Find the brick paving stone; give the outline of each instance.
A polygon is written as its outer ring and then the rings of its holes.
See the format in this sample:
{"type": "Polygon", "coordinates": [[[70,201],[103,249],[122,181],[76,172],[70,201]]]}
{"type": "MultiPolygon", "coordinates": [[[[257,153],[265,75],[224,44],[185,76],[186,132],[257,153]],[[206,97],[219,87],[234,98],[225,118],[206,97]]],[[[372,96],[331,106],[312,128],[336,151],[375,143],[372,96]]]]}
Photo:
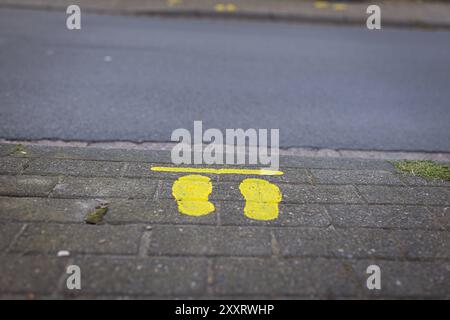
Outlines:
{"type": "Polygon", "coordinates": [[[369,203],[380,204],[400,204],[423,205],[450,205],[450,191],[448,188],[434,187],[409,187],[387,186],[357,186],[358,189],[363,196],[369,203]]]}
{"type": "Polygon", "coordinates": [[[61,250],[67,250],[74,253],[118,254],[130,255],[137,253],[142,232],[144,230],[142,226],[132,226],[89,225],[79,224],[74,225],[52,224],[30,224],[11,248],[11,252],[22,253],[42,253],[55,254],[61,250]]]}
{"type": "Polygon", "coordinates": [[[22,228],[22,225],[13,223],[2,223],[4,222],[0,223],[0,253],[1,253],[7,249],[11,244],[13,240],[22,228]]]}
{"type": "MultiPolygon", "coordinates": [[[[436,212],[430,212],[426,207],[420,206],[377,205],[329,205],[327,208],[333,222],[334,226],[345,228],[356,227],[388,228],[407,229],[445,229],[445,225],[440,220],[443,214],[436,212]]],[[[450,225],[450,221],[447,221],[447,227],[450,225]]]]}
{"type": "Polygon", "coordinates": [[[331,224],[331,221],[326,211],[326,207],[322,205],[282,204],[279,205],[279,216],[277,219],[269,221],[262,221],[250,219],[244,215],[244,210],[245,202],[222,201],[219,205],[220,220],[222,225],[242,225],[281,226],[302,226],[325,227],[331,224]]]}
{"type": "Polygon", "coordinates": [[[26,159],[19,159],[12,157],[0,157],[0,174],[17,174],[21,173],[24,167],[28,162],[30,160],[26,159]]]}
{"type": "Polygon", "coordinates": [[[56,177],[38,176],[0,176],[0,195],[15,196],[41,196],[45,197],[49,194],[56,184],[58,180],[56,177]]]}
{"type": "Polygon", "coordinates": [[[22,198],[0,197],[0,221],[45,222],[83,222],[86,215],[96,207],[100,203],[93,199],[60,199],[38,198],[22,198]]]}
{"type": "MultiPolygon", "coordinates": [[[[181,258],[176,257],[168,258],[147,258],[143,259],[127,258],[80,257],[74,259],[74,263],[80,266],[83,273],[83,283],[82,292],[85,294],[105,294],[162,296],[187,295],[200,295],[206,293],[207,269],[207,264],[205,259],[181,258]]],[[[65,294],[73,294],[67,290],[65,290],[65,294]]]]}
{"type": "Polygon", "coordinates": [[[270,230],[261,228],[247,227],[227,227],[197,226],[155,226],[152,232],[149,253],[151,255],[182,255],[205,256],[268,256],[272,254],[270,230]]]}
{"type": "Polygon", "coordinates": [[[59,281],[60,277],[65,273],[66,269],[67,259],[61,258],[41,256],[37,258],[34,256],[10,255],[0,255],[0,270],[1,274],[0,281],[0,297],[4,297],[4,293],[12,294],[17,293],[25,293],[27,298],[34,297],[39,298],[39,295],[46,294],[50,294],[58,289],[59,281]]]}
{"type": "Polygon", "coordinates": [[[68,176],[91,177],[117,177],[121,174],[121,170],[124,164],[120,162],[96,161],[75,160],[55,159],[44,159],[40,158],[31,160],[27,168],[25,169],[24,174],[37,175],[63,175],[68,176]]]}
{"type": "Polygon", "coordinates": [[[318,169],[312,169],[311,171],[314,178],[314,182],[317,184],[351,184],[394,185],[402,185],[402,181],[396,175],[389,171],[373,170],[340,170],[318,169]]]}
{"type": "Polygon", "coordinates": [[[56,186],[52,194],[55,197],[108,197],[131,198],[151,198],[153,197],[157,187],[157,181],[153,180],[143,179],[106,178],[89,178],[67,177],[56,186]]]}
{"type": "Polygon", "coordinates": [[[352,279],[351,275],[347,273],[342,262],[337,260],[319,259],[297,259],[283,260],[248,258],[220,258],[215,262],[214,273],[214,290],[219,295],[254,295],[263,294],[275,297],[282,295],[318,296],[328,298],[351,295],[356,291],[357,278],[352,279]]]}

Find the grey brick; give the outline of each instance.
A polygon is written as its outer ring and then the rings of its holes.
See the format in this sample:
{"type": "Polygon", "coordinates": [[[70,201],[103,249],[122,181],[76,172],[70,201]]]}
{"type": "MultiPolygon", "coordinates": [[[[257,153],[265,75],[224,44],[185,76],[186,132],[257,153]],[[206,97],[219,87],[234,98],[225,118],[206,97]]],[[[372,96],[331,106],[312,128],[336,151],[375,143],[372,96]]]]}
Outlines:
{"type": "MultiPolygon", "coordinates": [[[[444,229],[443,225],[438,220],[440,215],[436,213],[430,213],[425,206],[407,206],[385,205],[329,205],[328,210],[333,221],[333,225],[339,227],[362,227],[385,228],[412,229],[444,229]]],[[[449,220],[447,225],[450,226],[449,220]]]]}
{"type": "Polygon", "coordinates": [[[282,183],[303,184],[310,184],[311,180],[306,170],[301,168],[280,168],[279,170],[283,172],[283,175],[272,175],[274,176],[266,175],[260,175],[262,176],[254,175],[248,175],[224,174],[220,175],[220,181],[224,181],[229,182],[234,181],[238,183],[238,184],[242,181],[247,178],[254,178],[263,179],[276,184],[282,183]]]}
{"type": "Polygon", "coordinates": [[[449,298],[450,294],[450,262],[446,261],[426,262],[385,261],[375,260],[362,260],[354,261],[348,261],[356,277],[358,277],[360,286],[364,288],[362,295],[366,297],[373,298],[381,297],[390,298],[449,298]],[[366,286],[366,282],[369,275],[366,271],[369,265],[379,265],[381,273],[381,290],[368,290],[366,286]]]}
{"type": "Polygon", "coordinates": [[[53,191],[52,196],[57,197],[110,197],[133,198],[152,198],[157,188],[157,181],[142,179],[107,178],[84,178],[66,177],[63,182],[58,184],[53,191]]]}
{"type": "Polygon", "coordinates": [[[382,170],[395,171],[395,167],[387,161],[383,160],[348,158],[331,158],[309,157],[287,156],[280,156],[280,167],[295,167],[315,169],[339,169],[343,170],[347,169],[354,170],[382,170]]]}
{"type": "Polygon", "coordinates": [[[123,163],[118,162],[96,161],[75,160],[53,159],[40,158],[31,160],[28,167],[24,172],[25,174],[46,175],[84,176],[93,177],[119,177],[123,163]]]}
{"type": "Polygon", "coordinates": [[[153,224],[216,224],[216,213],[214,212],[204,216],[195,217],[180,213],[175,200],[162,200],[154,201],[153,199],[149,200],[143,200],[139,199],[133,200],[115,199],[110,201],[109,208],[107,215],[108,222],[113,223],[128,223],[133,222],[153,224]]]}
{"type": "Polygon", "coordinates": [[[318,169],[312,169],[311,171],[315,179],[315,183],[320,184],[375,184],[402,185],[402,181],[395,175],[391,171],[371,170],[340,170],[318,169]]]}
{"type": "MultiPolygon", "coordinates": [[[[340,186],[333,186],[323,185],[319,186],[280,184],[276,184],[279,188],[282,194],[282,203],[363,203],[363,201],[356,192],[356,189],[352,186],[348,186],[344,185],[340,186]]],[[[243,201],[245,200],[239,189],[239,183],[225,182],[213,183],[213,190],[209,198],[211,200],[226,200],[243,201]]],[[[163,199],[172,199],[172,188],[173,182],[163,181],[161,190],[159,197],[163,199]]]]}
{"type": "Polygon", "coordinates": [[[355,187],[345,185],[337,186],[323,185],[317,186],[295,185],[279,185],[283,196],[283,202],[286,203],[354,203],[363,203],[363,199],[356,193],[355,187]]]}
{"type": "Polygon", "coordinates": [[[450,181],[446,180],[436,179],[426,179],[416,176],[404,174],[400,176],[402,177],[402,178],[408,185],[417,186],[439,186],[450,187],[450,181]]]}
{"type": "Polygon", "coordinates": [[[38,198],[26,198],[4,197],[0,197],[0,220],[4,221],[45,222],[45,221],[54,222],[82,222],[87,213],[94,209],[98,202],[92,199],[60,199],[38,198]]]}
{"type": "Polygon", "coordinates": [[[89,225],[49,224],[36,224],[29,225],[11,249],[12,252],[31,253],[50,253],[54,254],[60,250],[67,250],[74,253],[90,253],[113,254],[133,254],[137,253],[140,239],[143,229],[142,227],[129,225],[130,226],[89,225]]]}
{"type": "MultiPolygon", "coordinates": [[[[158,150],[146,150],[124,149],[112,149],[88,147],[61,147],[37,145],[25,145],[24,147],[27,153],[26,157],[37,158],[73,159],[84,160],[93,160],[116,161],[134,161],[159,163],[160,162],[171,163],[170,151],[158,150]]],[[[21,157],[20,153],[17,157],[21,157]]]]}
{"type": "Polygon", "coordinates": [[[448,188],[434,187],[407,187],[385,186],[358,186],[357,188],[369,203],[380,204],[401,204],[434,205],[450,205],[450,192],[448,188]]]}
{"type": "Polygon", "coordinates": [[[0,292],[12,294],[19,293],[27,293],[28,296],[32,295],[45,293],[49,294],[56,290],[58,286],[59,279],[66,270],[67,259],[42,256],[32,256],[4,255],[0,257],[0,292]]]}
{"type": "MultiPolygon", "coordinates": [[[[197,295],[204,294],[206,290],[207,270],[207,266],[206,259],[172,258],[162,258],[130,259],[118,258],[116,259],[96,257],[90,258],[78,258],[73,262],[81,267],[83,278],[82,293],[134,295],[164,296],[171,295],[197,295]]],[[[68,290],[64,291],[69,294],[68,290]]]]}
{"type": "Polygon", "coordinates": [[[450,258],[450,233],[445,231],[433,231],[413,230],[409,231],[396,232],[395,237],[400,246],[402,253],[402,255],[408,258],[420,259],[429,258],[443,258],[447,259],[450,258]]]}
{"type": "Polygon", "coordinates": [[[450,228],[450,207],[429,207],[428,209],[435,218],[437,223],[438,224],[444,229],[449,230],[450,228]]]}
{"type": "Polygon", "coordinates": [[[18,234],[22,227],[23,226],[19,224],[9,223],[0,223],[0,252],[2,252],[8,248],[16,235],[18,234]]]}
{"type": "MultiPolygon", "coordinates": [[[[167,172],[153,171],[150,169],[154,166],[175,167],[171,164],[166,165],[162,164],[157,164],[134,162],[128,162],[127,167],[124,173],[123,177],[143,177],[152,179],[163,180],[169,180],[173,182],[182,176],[190,174],[190,173],[167,172]]],[[[210,177],[211,181],[219,181],[219,175],[215,174],[207,174],[201,173],[201,175],[210,177]]],[[[194,167],[203,168],[210,166],[196,166],[194,167]]],[[[182,166],[174,166],[177,167],[184,167],[182,166]]]]}
{"type": "Polygon", "coordinates": [[[326,298],[354,295],[357,290],[356,285],[356,280],[349,277],[340,261],[324,259],[295,259],[283,260],[248,258],[221,258],[216,261],[214,270],[215,276],[214,290],[219,295],[267,295],[271,296],[288,295],[296,295],[326,298]]]}
{"type": "Polygon", "coordinates": [[[31,196],[47,196],[56,184],[58,180],[56,177],[24,176],[0,176],[0,195],[31,196]]]}
{"type": "Polygon", "coordinates": [[[219,204],[220,221],[222,225],[254,225],[277,226],[304,226],[323,227],[328,226],[331,222],[326,212],[325,207],[320,205],[282,204],[279,205],[279,216],[277,219],[270,221],[260,221],[251,219],[245,216],[244,211],[245,202],[240,202],[224,201],[219,204]]]}
{"type": "Polygon", "coordinates": [[[395,233],[388,230],[356,229],[355,230],[349,229],[338,232],[329,229],[287,228],[275,230],[275,236],[279,244],[280,250],[282,255],[292,257],[312,256],[315,257],[343,257],[347,258],[362,257],[373,257],[392,258],[400,256],[401,252],[396,242],[395,233]]]}
{"type": "Polygon", "coordinates": [[[17,145],[9,144],[0,144],[0,157],[8,155],[16,146],[17,145]]]}
{"type": "Polygon", "coordinates": [[[270,230],[265,228],[243,227],[181,226],[155,226],[152,234],[149,252],[150,255],[189,255],[214,256],[218,255],[225,256],[262,256],[271,254],[271,241],[270,230]]]}
{"type": "Polygon", "coordinates": [[[0,160],[0,174],[19,174],[22,170],[25,165],[28,161],[27,159],[19,159],[12,157],[1,157],[0,160]]]}

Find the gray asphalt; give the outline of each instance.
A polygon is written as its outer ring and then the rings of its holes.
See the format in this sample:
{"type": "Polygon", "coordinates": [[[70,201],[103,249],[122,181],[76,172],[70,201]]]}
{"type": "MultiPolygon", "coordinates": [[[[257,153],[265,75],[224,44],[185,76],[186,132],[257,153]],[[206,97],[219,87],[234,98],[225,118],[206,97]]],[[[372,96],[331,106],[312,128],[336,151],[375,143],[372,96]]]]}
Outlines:
{"type": "Polygon", "coordinates": [[[363,27],[349,27],[261,23],[228,21],[165,20],[156,18],[91,15],[83,14],[82,31],[65,30],[65,12],[40,12],[0,9],[0,138],[15,139],[54,139],[99,141],[118,140],[141,141],[168,141],[173,130],[180,127],[191,129],[195,120],[203,120],[205,128],[280,128],[281,146],[385,150],[450,151],[450,31],[395,30],[369,31],[363,27]]]}

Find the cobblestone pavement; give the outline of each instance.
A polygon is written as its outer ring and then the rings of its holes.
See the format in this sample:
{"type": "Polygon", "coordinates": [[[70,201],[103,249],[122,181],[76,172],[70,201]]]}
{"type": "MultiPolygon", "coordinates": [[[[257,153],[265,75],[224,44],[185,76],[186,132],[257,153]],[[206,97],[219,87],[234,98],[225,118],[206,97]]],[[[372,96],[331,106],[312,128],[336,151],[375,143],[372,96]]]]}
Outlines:
{"type": "Polygon", "coordinates": [[[281,157],[281,168],[285,175],[266,178],[279,187],[283,195],[279,218],[270,222],[252,220],[243,216],[244,199],[239,192],[239,182],[245,177],[233,175],[210,175],[213,187],[210,199],[217,210],[199,218],[178,213],[177,205],[171,194],[171,185],[181,174],[150,171],[152,164],[170,163],[169,151],[116,150],[0,144],[0,298],[299,298],[450,298],[450,182],[428,181],[398,173],[389,162],[377,160],[281,157]],[[85,225],[84,217],[98,205],[99,199],[110,204],[103,225],[85,225]],[[68,290],[66,286],[66,267],[73,264],[81,268],[81,290],[68,290]],[[367,290],[367,266],[377,264],[381,270],[381,290],[367,290]],[[69,250],[70,256],[57,257],[61,250],[69,250]]]}

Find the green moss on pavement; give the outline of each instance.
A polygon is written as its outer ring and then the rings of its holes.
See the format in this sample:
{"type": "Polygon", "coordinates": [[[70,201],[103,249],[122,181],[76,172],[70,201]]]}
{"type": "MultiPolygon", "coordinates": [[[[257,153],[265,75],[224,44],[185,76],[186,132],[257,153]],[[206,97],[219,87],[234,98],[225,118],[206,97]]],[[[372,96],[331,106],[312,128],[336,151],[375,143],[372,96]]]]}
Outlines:
{"type": "Polygon", "coordinates": [[[438,163],[433,161],[427,160],[402,160],[400,161],[392,161],[391,163],[399,170],[417,176],[428,179],[433,179],[450,180],[450,169],[448,165],[438,163]]]}

